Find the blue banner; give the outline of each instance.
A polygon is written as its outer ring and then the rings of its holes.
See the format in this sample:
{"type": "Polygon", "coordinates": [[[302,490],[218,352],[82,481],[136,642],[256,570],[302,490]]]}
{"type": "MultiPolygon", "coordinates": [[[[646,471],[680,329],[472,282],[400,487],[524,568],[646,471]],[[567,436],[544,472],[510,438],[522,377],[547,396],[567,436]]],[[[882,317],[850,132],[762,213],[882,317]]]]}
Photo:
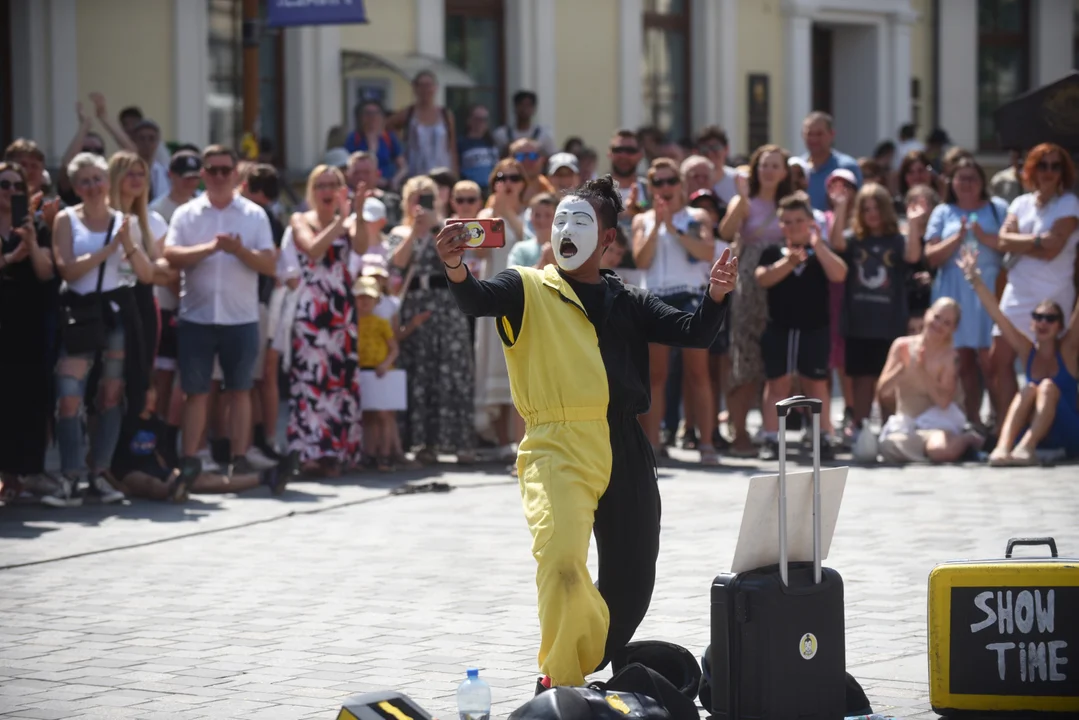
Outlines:
{"type": "Polygon", "coordinates": [[[328,25],[363,23],[368,23],[363,0],[269,0],[268,6],[267,25],[274,27],[314,25],[328,25]]]}

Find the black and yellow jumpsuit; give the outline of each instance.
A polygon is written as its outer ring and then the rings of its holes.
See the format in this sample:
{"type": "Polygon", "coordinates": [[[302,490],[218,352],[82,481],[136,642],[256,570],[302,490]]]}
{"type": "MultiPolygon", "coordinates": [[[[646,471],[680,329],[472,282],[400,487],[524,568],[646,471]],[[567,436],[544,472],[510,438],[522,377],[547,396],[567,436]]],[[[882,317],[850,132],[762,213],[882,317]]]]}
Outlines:
{"type": "Polygon", "coordinates": [[[648,343],[705,348],[713,342],[725,317],[727,303],[717,304],[705,295],[694,314],[678,311],[638,288],[624,285],[616,274],[605,270],[599,285],[572,281],[550,264],[544,270],[514,267],[482,282],[469,275],[462,283],[448,283],[458,305],[467,315],[495,317],[504,346],[514,403],[525,421],[526,434],[520,444],[517,464],[524,511],[533,539],[532,552],[537,561],[538,610],[541,630],[540,669],[557,685],[582,685],[586,675],[605,667],[612,654],[626,645],[643,619],[652,598],[659,544],[660,510],[655,457],[637,418],[650,404],[648,343]],[[599,578],[593,586],[586,563],[592,532],[597,540],[599,578]]]}

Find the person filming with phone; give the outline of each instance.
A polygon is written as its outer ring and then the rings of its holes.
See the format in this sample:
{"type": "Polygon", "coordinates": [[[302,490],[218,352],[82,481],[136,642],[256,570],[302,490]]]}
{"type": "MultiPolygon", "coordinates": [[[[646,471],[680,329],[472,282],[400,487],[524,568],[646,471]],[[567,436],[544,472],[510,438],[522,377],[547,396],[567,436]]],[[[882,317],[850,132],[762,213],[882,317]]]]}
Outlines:
{"type": "Polygon", "coordinates": [[[46,360],[48,348],[46,312],[53,304],[47,301],[48,293],[55,293],[50,230],[35,220],[30,212],[26,172],[19,164],[0,161],[0,347],[7,350],[0,354],[0,408],[10,409],[0,414],[0,481],[5,495],[18,492],[21,478],[42,474],[44,470],[48,421],[53,407],[51,387],[52,369],[46,360]]]}
{"type": "Polygon", "coordinates": [[[728,250],[710,267],[705,287],[693,313],[671,307],[646,291],[624,285],[613,271],[600,269],[601,256],[614,241],[623,202],[610,175],[586,183],[564,197],[556,209],[551,240],[556,264],[538,268],[512,267],[485,281],[475,279],[462,256],[474,236],[469,223],[451,222],[437,234],[436,244],[452,296],[463,313],[497,318],[515,406],[525,420],[526,432],[518,447],[517,466],[526,517],[533,539],[541,636],[538,659],[545,687],[583,684],[585,676],[600,669],[631,639],[651,603],[659,545],[660,508],[655,455],[638,419],[650,405],[649,343],[706,349],[714,341],[727,314],[727,296],[735,287],[739,263],[728,250]],[[593,586],[587,565],[589,544],[594,529],[599,559],[598,583],[593,586]]]}

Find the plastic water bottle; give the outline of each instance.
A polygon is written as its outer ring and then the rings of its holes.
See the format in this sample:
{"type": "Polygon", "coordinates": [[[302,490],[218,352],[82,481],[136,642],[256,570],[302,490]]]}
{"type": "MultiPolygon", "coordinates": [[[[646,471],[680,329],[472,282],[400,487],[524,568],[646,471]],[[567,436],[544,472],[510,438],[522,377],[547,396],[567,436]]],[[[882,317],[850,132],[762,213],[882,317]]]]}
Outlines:
{"type": "Polygon", "coordinates": [[[467,679],[459,685],[457,692],[457,703],[460,720],[489,720],[491,700],[491,694],[489,685],[479,677],[479,670],[471,667],[467,672],[467,679]]]}

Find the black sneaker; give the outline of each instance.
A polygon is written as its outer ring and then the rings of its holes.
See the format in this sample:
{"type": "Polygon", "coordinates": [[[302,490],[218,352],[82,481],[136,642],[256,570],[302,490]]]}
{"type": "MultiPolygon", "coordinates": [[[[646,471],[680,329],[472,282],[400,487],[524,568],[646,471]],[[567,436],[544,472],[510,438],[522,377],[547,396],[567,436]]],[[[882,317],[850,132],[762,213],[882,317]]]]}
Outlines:
{"type": "Polygon", "coordinates": [[[227,475],[231,478],[240,475],[248,475],[257,474],[261,471],[253,465],[245,456],[237,456],[232,459],[227,468],[227,475]]]}
{"type": "Polygon", "coordinates": [[[725,452],[731,448],[731,442],[723,435],[718,426],[717,425],[712,434],[712,444],[715,449],[720,452],[725,452]]]}
{"type": "Polygon", "coordinates": [[[695,428],[687,428],[682,438],[681,445],[682,449],[691,450],[698,449],[700,444],[699,439],[699,434],[695,428]]]}
{"type": "Polygon", "coordinates": [[[273,496],[280,496],[284,491],[288,481],[290,479],[288,475],[281,472],[279,467],[276,467],[263,470],[259,473],[259,484],[267,487],[273,496]]]}
{"type": "Polygon", "coordinates": [[[201,473],[201,461],[196,457],[183,459],[179,465],[178,474],[173,480],[168,491],[167,498],[168,502],[180,503],[186,501],[196,480],[201,473]]]}
{"type": "Polygon", "coordinates": [[[778,460],[779,454],[778,440],[766,437],[761,444],[758,454],[758,459],[764,461],[774,461],[778,460]]]}
{"type": "Polygon", "coordinates": [[[286,482],[296,478],[300,475],[301,469],[300,456],[298,451],[290,451],[283,459],[278,468],[278,473],[287,479],[286,482]]]}

